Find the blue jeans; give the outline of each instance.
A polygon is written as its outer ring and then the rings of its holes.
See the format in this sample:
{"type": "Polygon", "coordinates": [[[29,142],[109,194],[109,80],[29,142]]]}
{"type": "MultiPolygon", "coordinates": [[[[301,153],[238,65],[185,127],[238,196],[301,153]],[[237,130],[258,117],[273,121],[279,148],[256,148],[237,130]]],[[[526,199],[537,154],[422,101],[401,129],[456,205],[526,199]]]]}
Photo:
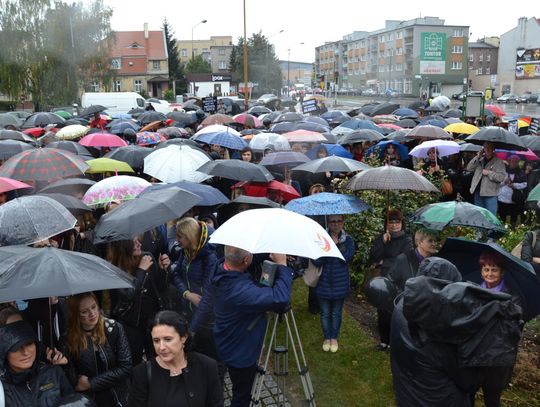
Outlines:
{"type": "Polygon", "coordinates": [[[496,216],[497,216],[498,202],[497,196],[483,197],[480,196],[478,191],[476,191],[474,195],[474,204],[478,206],[482,207],[488,210],[496,216]]]}
{"type": "Polygon", "coordinates": [[[344,301],[344,299],[328,300],[319,298],[320,310],[320,316],[323,333],[325,340],[332,339],[337,339],[339,334],[340,329],[342,320],[342,312],[344,301]]]}

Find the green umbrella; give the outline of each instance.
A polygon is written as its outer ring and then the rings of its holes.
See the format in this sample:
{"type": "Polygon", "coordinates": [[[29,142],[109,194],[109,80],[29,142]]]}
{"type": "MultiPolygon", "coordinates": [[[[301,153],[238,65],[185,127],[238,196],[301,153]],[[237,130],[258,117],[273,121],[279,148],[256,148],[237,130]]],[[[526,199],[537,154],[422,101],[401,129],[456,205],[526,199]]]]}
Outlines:
{"type": "Polygon", "coordinates": [[[63,118],[67,120],[67,119],[71,119],[73,117],[72,114],[66,111],[62,110],[54,112],[54,113],[63,118]]]}
{"type": "Polygon", "coordinates": [[[420,224],[429,229],[441,231],[445,226],[460,226],[471,227],[499,233],[505,234],[506,230],[497,217],[488,210],[483,208],[466,202],[453,201],[430,204],[422,207],[411,216],[411,221],[415,223],[420,224]]]}
{"type": "Polygon", "coordinates": [[[540,184],[538,184],[530,191],[528,197],[527,196],[527,201],[540,201],[540,184]]]}

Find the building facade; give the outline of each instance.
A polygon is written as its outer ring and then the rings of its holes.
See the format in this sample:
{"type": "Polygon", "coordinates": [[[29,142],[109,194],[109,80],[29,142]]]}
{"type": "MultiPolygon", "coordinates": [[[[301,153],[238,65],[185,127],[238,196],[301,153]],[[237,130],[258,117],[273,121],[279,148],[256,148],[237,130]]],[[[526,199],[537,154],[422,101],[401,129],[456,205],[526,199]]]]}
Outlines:
{"type": "Polygon", "coordinates": [[[373,32],[360,31],[344,36],[342,40],[327,43],[316,48],[315,63],[315,71],[319,80],[332,87],[336,86],[340,89],[357,89],[364,90],[370,88],[382,93],[389,89],[396,91],[401,94],[418,96],[425,94],[433,96],[442,94],[447,95],[462,91],[467,81],[468,26],[444,26],[444,20],[437,17],[425,17],[406,21],[387,20],[384,28],[373,32]]]}
{"type": "Polygon", "coordinates": [[[468,68],[469,76],[468,76],[470,90],[474,90],[483,91],[488,88],[494,88],[496,82],[499,47],[499,37],[488,37],[469,43],[468,68]]]}
{"type": "Polygon", "coordinates": [[[202,55],[203,59],[210,63],[213,73],[222,73],[229,72],[230,68],[229,66],[230,58],[233,49],[232,36],[211,36],[210,39],[200,40],[181,40],[177,41],[177,47],[179,54],[181,63],[186,63],[194,56],[202,55]]]}

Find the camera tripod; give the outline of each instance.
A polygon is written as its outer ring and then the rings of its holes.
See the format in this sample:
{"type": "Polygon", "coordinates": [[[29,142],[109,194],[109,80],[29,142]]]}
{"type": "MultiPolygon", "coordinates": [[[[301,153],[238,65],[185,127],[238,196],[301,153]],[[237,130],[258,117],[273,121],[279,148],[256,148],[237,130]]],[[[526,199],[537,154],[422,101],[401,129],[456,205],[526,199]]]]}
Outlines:
{"type": "Polygon", "coordinates": [[[316,407],[313,387],[302,346],[297,326],[292,309],[289,307],[281,313],[273,313],[267,324],[265,338],[259,359],[258,371],[255,378],[252,390],[252,394],[251,407],[255,407],[260,405],[261,393],[271,354],[274,353],[274,373],[278,386],[281,390],[280,394],[275,395],[278,399],[276,404],[280,407],[285,406],[285,397],[284,392],[286,379],[288,375],[288,365],[289,343],[295,358],[296,364],[304,392],[306,402],[308,407],[316,407]],[[285,322],[284,342],[280,344],[277,343],[277,328],[279,322],[285,322]],[[272,328],[266,350],[265,346],[268,336],[272,320],[272,328]]]}

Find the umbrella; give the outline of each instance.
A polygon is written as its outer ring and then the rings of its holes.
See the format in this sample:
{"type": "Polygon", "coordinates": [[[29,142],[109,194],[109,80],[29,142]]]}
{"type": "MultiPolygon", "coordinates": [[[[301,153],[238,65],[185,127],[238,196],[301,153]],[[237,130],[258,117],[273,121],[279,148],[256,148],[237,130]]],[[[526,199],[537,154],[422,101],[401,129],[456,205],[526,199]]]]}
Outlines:
{"type": "Polygon", "coordinates": [[[0,127],[12,126],[18,129],[21,125],[21,121],[16,117],[10,114],[6,113],[0,113],[0,127]]]}
{"type": "Polygon", "coordinates": [[[8,302],[23,299],[30,299],[54,296],[69,296],[85,292],[108,289],[133,288],[132,279],[128,274],[97,256],[83,253],[49,247],[45,248],[34,248],[23,246],[0,247],[0,302],[8,302]]]}
{"type": "Polygon", "coordinates": [[[55,141],[49,143],[44,147],[49,148],[54,148],[71,152],[71,153],[82,156],[91,156],[90,151],[80,144],[72,141],[55,141]]]}
{"type": "Polygon", "coordinates": [[[409,104],[408,107],[409,108],[413,110],[425,109],[426,103],[422,101],[414,101],[409,104]]]}
{"type": "Polygon", "coordinates": [[[217,159],[219,160],[209,161],[202,165],[197,171],[206,174],[234,180],[243,181],[268,182],[274,179],[273,175],[262,165],[252,163],[240,160],[227,160],[217,159]]]}
{"type": "Polygon", "coordinates": [[[248,113],[257,117],[263,114],[272,112],[272,110],[266,107],[262,106],[254,106],[250,108],[249,108],[247,112],[248,113]]]}
{"type": "Polygon", "coordinates": [[[37,127],[44,127],[50,124],[57,125],[64,124],[66,120],[54,113],[48,112],[37,112],[28,117],[21,126],[23,129],[27,129],[37,127]]]}
{"type": "Polygon", "coordinates": [[[79,143],[84,146],[100,148],[98,147],[119,147],[128,145],[126,141],[116,135],[108,133],[93,133],[88,135],[87,135],[80,140],[79,143]]]}
{"type": "Polygon", "coordinates": [[[139,196],[132,200],[123,204],[101,217],[95,228],[95,235],[94,244],[121,240],[128,240],[151,229],[164,224],[169,221],[180,218],[186,212],[202,200],[199,196],[176,187],[164,188],[166,189],[155,190],[139,196]]]}
{"type": "Polygon", "coordinates": [[[136,138],[137,145],[141,146],[145,146],[154,145],[166,140],[163,136],[156,132],[144,131],[143,132],[137,133],[136,138]]]}
{"type": "Polygon", "coordinates": [[[0,206],[0,242],[0,246],[17,245],[26,245],[35,243],[59,234],[71,229],[75,226],[76,220],[66,208],[53,199],[46,197],[33,195],[14,199],[0,206]]]}
{"type": "Polygon", "coordinates": [[[461,144],[460,145],[460,151],[463,152],[474,152],[476,153],[482,149],[482,146],[469,143],[463,143],[461,144]]]}
{"type": "Polygon", "coordinates": [[[268,195],[270,190],[271,191],[278,195],[283,201],[287,202],[293,199],[299,198],[300,194],[296,190],[295,188],[291,186],[275,180],[273,180],[268,183],[263,183],[249,182],[243,181],[236,184],[231,188],[236,189],[241,188],[246,195],[260,197],[264,197],[268,195]]]}
{"type": "Polygon", "coordinates": [[[303,119],[303,115],[293,112],[287,112],[281,114],[274,119],[273,122],[274,123],[289,122],[293,122],[300,121],[303,119]]]}
{"type": "Polygon", "coordinates": [[[162,122],[167,120],[167,117],[162,113],[154,111],[144,111],[146,112],[140,114],[137,118],[138,120],[143,126],[148,124],[152,122],[158,121],[162,122]]]}
{"type": "Polygon", "coordinates": [[[304,142],[309,143],[326,142],[327,140],[321,133],[305,130],[296,130],[290,132],[284,133],[283,136],[291,143],[302,143],[304,142]]]}
{"type": "Polygon", "coordinates": [[[200,132],[196,133],[192,139],[198,142],[201,142],[207,144],[213,144],[232,149],[237,150],[242,150],[243,148],[248,146],[247,142],[238,135],[234,134],[233,132],[240,134],[232,129],[226,128],[231,130],[212,132],[213,133],[206,132],[202,133],[200,132]]]}
{"type": "Polygon", "coordinates": [[[58,110],[54,112],[54,113],[63,118],[67,120],[73,118],[73,115],[70,113],[64,110],[58,110]]]}
{"type": "Polygon", "coordinates": [[[256,127],[263,127],[263,123],[255,116],[248,113],[243,113],[233,116],[234,123],[235,122],[241,124],[247,127],[248,126],[253,128],[256,127]]]}
{"type": "Polygon", "coordinates": [[[21,180],[36,181],[50,181],[75,176],[82,175],[89,167],[83,159],[76,155],[66,151],[52,148],[45,149],[36,149],[24,151],[12,157],[3,163],[0,169],[0,176],[21,180]]]}
{"type": "Polygon", "coordinates": [[[371,142],[377,142],[384,139],[380,132],[370,129],[361,129],[349,133],[341,137],[338,142],[342,145],[349,145],[357,143],[366,141],[371,142]]]}
{"type": "Polygon", "coordinates": [[[135,121],[131,119],[123,120],[125,119],[118,119],[111,122],[106,126],[109,132],[113,134],[119,135],[123,135],[125,131],[129,129],[135,131],[133,132],[138,132],[140,128],[139,124],[135,121]]]}
{"type": "Polygon", "coordinates": [[[260,163],[262,165],[286,165],[293,166],[308,162],[311,159],[303,153],[290,151],[271,153],[264,156],[260,163]]]}
{"type": "Polygon", "coordinates": [[[475,144],[483,145],[486,142],[492,142],[495,146],[495,148],[510,150],[520,150],[525,151],[527,148],[516,134],[497,126],[482,127],[479,131],[467,137],[465,141],[475,144]]]}
{"type": "MultiPolygon", "coordinates": [[[[324,119],[322,117],[316,116],[306,116],[308,117],[304,117],[302,121],[305,122],[314,123],[328,128],[328,122],[324,119]]],[[[346,119],[349,119],[349,117],[345,116],[340,116],[346,119]]]]}
{"type": "Polygon", "coordinates": [[[465,134],[469,135],[474,133],[478,131],[480,129],[479,128],[475,126],[468,123],[456,123],[450,124],[445,127],[444,126],[444,130],[451,133],[460,134],[465,134]]]}
{"type": "Polygon", "coordinates": [[[13,130],[0,129],[0,140],[13,140],[32,143],[36,141],[31,137],[19,131],[13,130]]]}
{"type": "Polygon", "coordinates": [[[540,184],[538,184],[530,191],[528,197],[527,196],[527,201],[540,201],[540,184]]]}
{"type": "Polygon", "coordinates": [[[202,152],[204,152],[201,147],[201,144],[189,139],[177,138],[179,139],[170,139],[161,143],[157,145],[153,151],[167,147],[171,145],[184,145],[198,150],[202,152]]]}
{"type": "MultiPolygon", "coordinates": [[[[341,115],[343,116],[338,116],[333,119],[328,123],[328,121],[326,125],[334,126],[338,126],[343,123],[350,121],[352,116],[346,115],[341,115]]],[[[362,114],[362,119],[365,119],[370,116],[366,116],[362,114]]],[[[356,118],[361,118],[359,117],[358,117],[356,118]]]]}
{"type": "Polygon", "coordinates": [[[99,105],[91,105],[85,108],[84,108],[80,114],[80,116],[88,116],[92,115],[96,113],[100,113],[106,110],[107,109],[105,106],[99,105]]]}
{"type": "Polygon", "coordinates": [[[68,211],[74,215],[81,213],[92,211],[89,207],[83,204],[81,200],[71,195],[64,194],[58,193],[41,193],[34,195],[35,196],[42,196],[50,198],[56,201],[66,208],[68,211]]]}
{"type": "Polygon", "coordinates": [[[62,128],[56,133],[57,138],[64,140],[72,140],[77,138],[82,137],[88,133],[89,128],[80,124],[72,124],[74,125],[69,125],[62,128]]]}
{"type": "Polygon", "coordinates": [[[21,141],[8,139],[0,141],[0,160],[6,160],[15,155],[27,150],[32,150],[36,148],[31,145],[21,141]]]}
{"type": "Polygon", "coordinates": [[[442,111],[449,108],[451,104],[450,100],[447,96],[441,95],[434,98],[431,103],[431,107],[435,107],[439,109],[439,111],[442,111]]]}
{"type": "Polygon", "coordinates": [[[391,114],[402,117],[415,118],[419,117],[418,116],[418,114],[415,110],[408,108],[399,108],[395,110],[394,110],[391,114]]]}
{"type": "Polygon", "coordinates": [[[330,110],[320,115],[322,116],[319,116],[329,122],[333,121],[339,117],[344,116],[348,118],[348,119],[351,117],[344,112],[339,110],[330,110]]]}
{"type": "Polygon", "coordinates": [[[390,123],[380,123],[382,124],[378,124],[378,127],[385,129],[388,129],[394,131],[400,130],[403,128],[398,125],[390,123]]]}
{"type": "Polygon", "coordinates": [[[450,109],[444,113],[445,118],[460,118],[463,116],[463,112],[461,110],[457,109],[450,109]]]}
{"type": "Polygon", "coordinates": [[[352,154],[342,146],[338,144],[332,144],[322,143],[314,147],[305,154],[312,160],[318,158],[318,152],[322,149],[325,151],[327,156],[337,156],[345,158],[353,158],[353,154],[352,154]]]}
{"type": "Polygon", "coordinates": [[[494,252],[503,256],[505,260],[505,264],[503,268],[505,272],[504,276],[505,284],[508,284],[511,290],[521,297],[523,304],[523,317],[526,322],[540,314],[540,282],[537,277],[531,264],[525,262],[509,253],[497,243],[490,242],[486,243],[456,238],[448,238],[438,254],[438,256],[446,259],[450,261],[458,268],[464,279],[478,283],[482,282],[479,261],[480,254],[485,251],[494,252]]]}
{"type": "Polygon", "coordinates": [[[378,128],[376,124],[373,121],[369,120],[355,119],[351,119],[341,124],[333,130],[339,131],[338,130],[338,128],[346,128],[354,130],[364,129],[368,129],[377,130],[378,128]]]}
{"type": "Polygon", "coordinates": [[[373,123],[380,124],[392,124],[399,120],[399,117],[392,114],[386,114],[382,115],[378,115],[373,117],[372,119],[373,123]]]}
{"type": "Polygon", "coordinates": [[[394,124],[402,128],[406,128],[410,129],[414,128],[418,124],[415,120],[408,118],[404,118],[395,122],[394,124]]]}
{"type": "Polygon", "coordinates": [[[202,121],[201,124],[204,127],[212,125],[226,125],[234,122],[235,120],[230,116],[225,114],[217,113],[209,116],[202,121]]]}
{"type": "Polygon", "coordinates": [[[104,157],[109,158],[116,160],[122,161],[128,165],[133,168],[143,168],[144,158],[154,151],[149,148],[133,145],[128,146],[116,148],[107,153],[104,157]]]}
{"type": "Polygon", "coordinates": [[[362,162],[352,159],[335,156],[328,156],[330,157],[325,157],[311,161],[293,168],[292,171],[303,171],[312,173],[333,172],[342,172],[347,173],[366,170],[371,168],[370,166],[362,162]]]}
{"type": "Polygon", "coordinates": [[[175,111],[167,113],[167,118],[171,119],[174,121],[179,123],[184,126],[188,126],[193,124],[197,122],[197,118],[194,114],[178,111],[175,111]]]}
{"type": "Polygon", "coordinates": [[[273,133],[281,134],[294,131],[297,130],[296,124],[299,122],[281,122],[279,123],[274,124],[270,127],[269,131],[273,133]]]}
{"type": "Polygon", "coordinates": [[[439,127],[443,129],[450,124],[443,119],[441,118],[434,119],[436,118],[430,118],[432,119],[423,120],[417,125],[420,126],[424,126],[429,125],[439,127]]]}
{"type": "MultiPolygon", "coordinates": [[[[256,197],[244,195],[240,195],[231,202],[231,204],[247,204],[260,207],[280,208],[282,206],[277,203],[265,197],[256,197]]],[[[252,207],[251,209],[256,209],[252,207]]]]}
{"type": "Polygon", "coordinates": [[[23,132],[25,134],[31,136],[35,138],[39,138],[40,137],[46,133],[46,131],[44,128],[40,127],[31,127],[33,128],[24,129],[23,132]]]}
{"type": "Polygon", "coordinates": [[[407,136],[410,131],[410,129],[402,129],[393,132],[389,134],[385,137],[387,140],[392,140],[397,142],[401,144],[406,142],[408,141],[406,136],[407,136]]]}
{"type": "Polygon", "coordinates": [[[306,217],[284,209],[276,208],[265,208],[244,211],[234,216],[218,228],[211,236],[210,243],[228,245],[240,248],[252,253],[281,253],[315,259],[322,257],[336,257],[343,260],[343,257],[331,238],[325,230],[315,221],[306,217]]]}
{"type": "Polygon", "coordinates": [[[253,136],[249,144],[249,146],[252,150],[263,151],[267,148],[270,148],[274,151],[288,151],[291,149],[288,140],[283,136],[279,134],[271,133],[261,133],[253,136]]]}
{"type": "Polygon", "coordinates": [[[132,108],[126,113],[131,115],[133,116],[138,115],[139,115],[145,112],[146,111],[142,108],[132,108]]]}
{"type": "Polygon", "coordinates": [[[231,201],[218,189],[209,185],[186,181],[182,181],[169,184],[161,183],[152,185],[143,191],[139,196],[142,196],[153,191],[155,191],[172,187],[176,187],[194,194],[200,197],[201,201],[196,206],[211,206],[227,204],[231,201]]]}
{"type": "Polygon", "coordinates": [[[407,136],[408,139],[423,139],[427,140],[432,139],[452,139],[451,135],[440,127],[431,125],[419,125],[412,129],[407,136]]]}
{"type": "Polygon", "coordinates": [[[361,172],[350,179],[347,188],[354,191],[361,190],[384,190],[388,191],[399,190],[405,190],[425,192],[439,192],[437,188],[429,181],[424,177],[411,170],[404,168],[387,165],[370,169],[361,172]]]}
{"type": "Polygon", "coordinates": [[[294,122],[294,126],[295,126],[294,130],[305,130],[312,131],[320,133],[323,133],[328,131],[331,129],[327,126],[329,125],[324,126],[317,123],[303,121],[299,122],[294,122]]]}
{"type": "Polygon", "coordinates": [[[194,136],[197,136],[202,134],[211,133],[223,133],[223,132],[232,134],[233,135],[240,137],[241,135],[239,132],[231,127],[223,125],[217,124],[213,125],[211,125],[204,127],[195,133],[194,136]]]}
{"type": "Polygon", "coordinates": [[[395,148],[399,155],[401,160],[404,161],[408,159],[409,152],[407,147],[394,140],[385,139],[380,141],[375,145],[372,146],[367,149],[365,155],[369,156],[372,154],[376,154],[380,159],[384,158],[385,149],[388,144],[392,144],[395,148]]]}
{"type": "Polygon", "coordinates": [[[484,109],[487,110],[488,110],[495,114],[496,116],[501,117],[506,115],[506,113],[500,106],[488,104],[489,105],[485,105],[484,109]]]}
{"type": "Polygon", "coordinates": [[[411,150],[409,154],[414,157],[421,158],[428,158],[428,151],[433,148],[437,150],[437,155],[441,157],[452,155],[460,152],[460,148],[459,144],[453,141],[445,140],[428,140],[415,147],[411,150]]]}
{"type": "Polygon", "coordinates": [[[519,157],[529,161],[535,161],[539,160],[539,157],[532,150],[528,148],[526,151],[514,151],[510,150],[498,149],[495,152],[496,155],[503,160],[505,160],[509,158],[509,156],[514,155],[518,155],[519,157]]]}
{"type": "Polygon", "coordinates": [[[95,181],[89,179],[83,178],[68,178],[66,179],[62,179],[52,183],[43,188],[39,192],[40,194],[45,193],[60,193],[74,195],[72,194],[80,193],[84,194],[90,187],[96,183],[95,181]]]}
{"type": "Polygon", "coordinates": [[[165,136],[167,138],[177,138],[188,137],[189,133],[184,128],[174,127],[165,127],[157,130],[157,132],[161,135],[165,136]]]}
{"type": "Polygon", "coordinates": [[[147,124],[138,131],[143,132],[154,132],[156,131],[164,125],[164,122],[160,121],[155,121],[147,124]]]}
{"type": "Polygon", "coordinates": [[[329,132],[325,132],[321,134],[326,138],[327,142],[327,143],[336,144],[337,144],[338,140],[338,137],[333,134],[329,132]]]}
{"type": "Polygon", "coordinates": [[[285,209],[304,215],[309,216],[348,214],[355,214],[370,209],[371,207],[353,195],[324,192],[292,200],[285,205],[285,209]]]}
{"type": "Polygon", "coordinates": [[[90,174],[103,173],[109,172],[113,173],[126,172],[134,173],[135,172],[126,162],[104,157],[95,159],[89,160],[88,159],[87,164],[91,167],[85,172],[90,174]]]}
{"type": "Polygon", "coordinates": [[[170,183],[182,181],[201,182],[210,177],[196,170],[211,159],[203,152],[185,145],[170,145],[165,148],[158,149],[153,152],[144,159],[144,173],[145,173],[163,182],[170,183]]]}
{"type": "Polygon", "coordinates": [[[100,206],[104,206],[109,203],[115,201],[123,201],[133,199],[145,189],[151,185],[149,182],[139,177],[123,175],[118,175],[112,177],[106,178],[92,185],[86,192],[83,197],[82,202],[91,207],[95,208],[100,206]]]}
{"type": "Polygon", "coordinates": [[[4,193],[15,190],[20,189],[32,188],[33,187],[29,185],[19,181],[13,179],[2,177],[0,177],[0,193],[4,193]]]}
{"type": "Polygon", "coordinates": [[[452,201],[447,202],[442,202],[426,205],[415,212],[409,219],[413,222],[419,224],[429,229],[440,231],[447,226],[462,226],[471,227],[488,231],[494,231],[500,234],[505,234],[506,230],[499,219],[487,209],[466,202],[452,201]]]}
{"type": "Polygon", "coordinates": [[[394,103],[389,102],[385,102],[378,105],[371,111],[370,116],[382,115],[386,114],[390,114],[397,109],[399,109],[401,105],[394,103]]]}

